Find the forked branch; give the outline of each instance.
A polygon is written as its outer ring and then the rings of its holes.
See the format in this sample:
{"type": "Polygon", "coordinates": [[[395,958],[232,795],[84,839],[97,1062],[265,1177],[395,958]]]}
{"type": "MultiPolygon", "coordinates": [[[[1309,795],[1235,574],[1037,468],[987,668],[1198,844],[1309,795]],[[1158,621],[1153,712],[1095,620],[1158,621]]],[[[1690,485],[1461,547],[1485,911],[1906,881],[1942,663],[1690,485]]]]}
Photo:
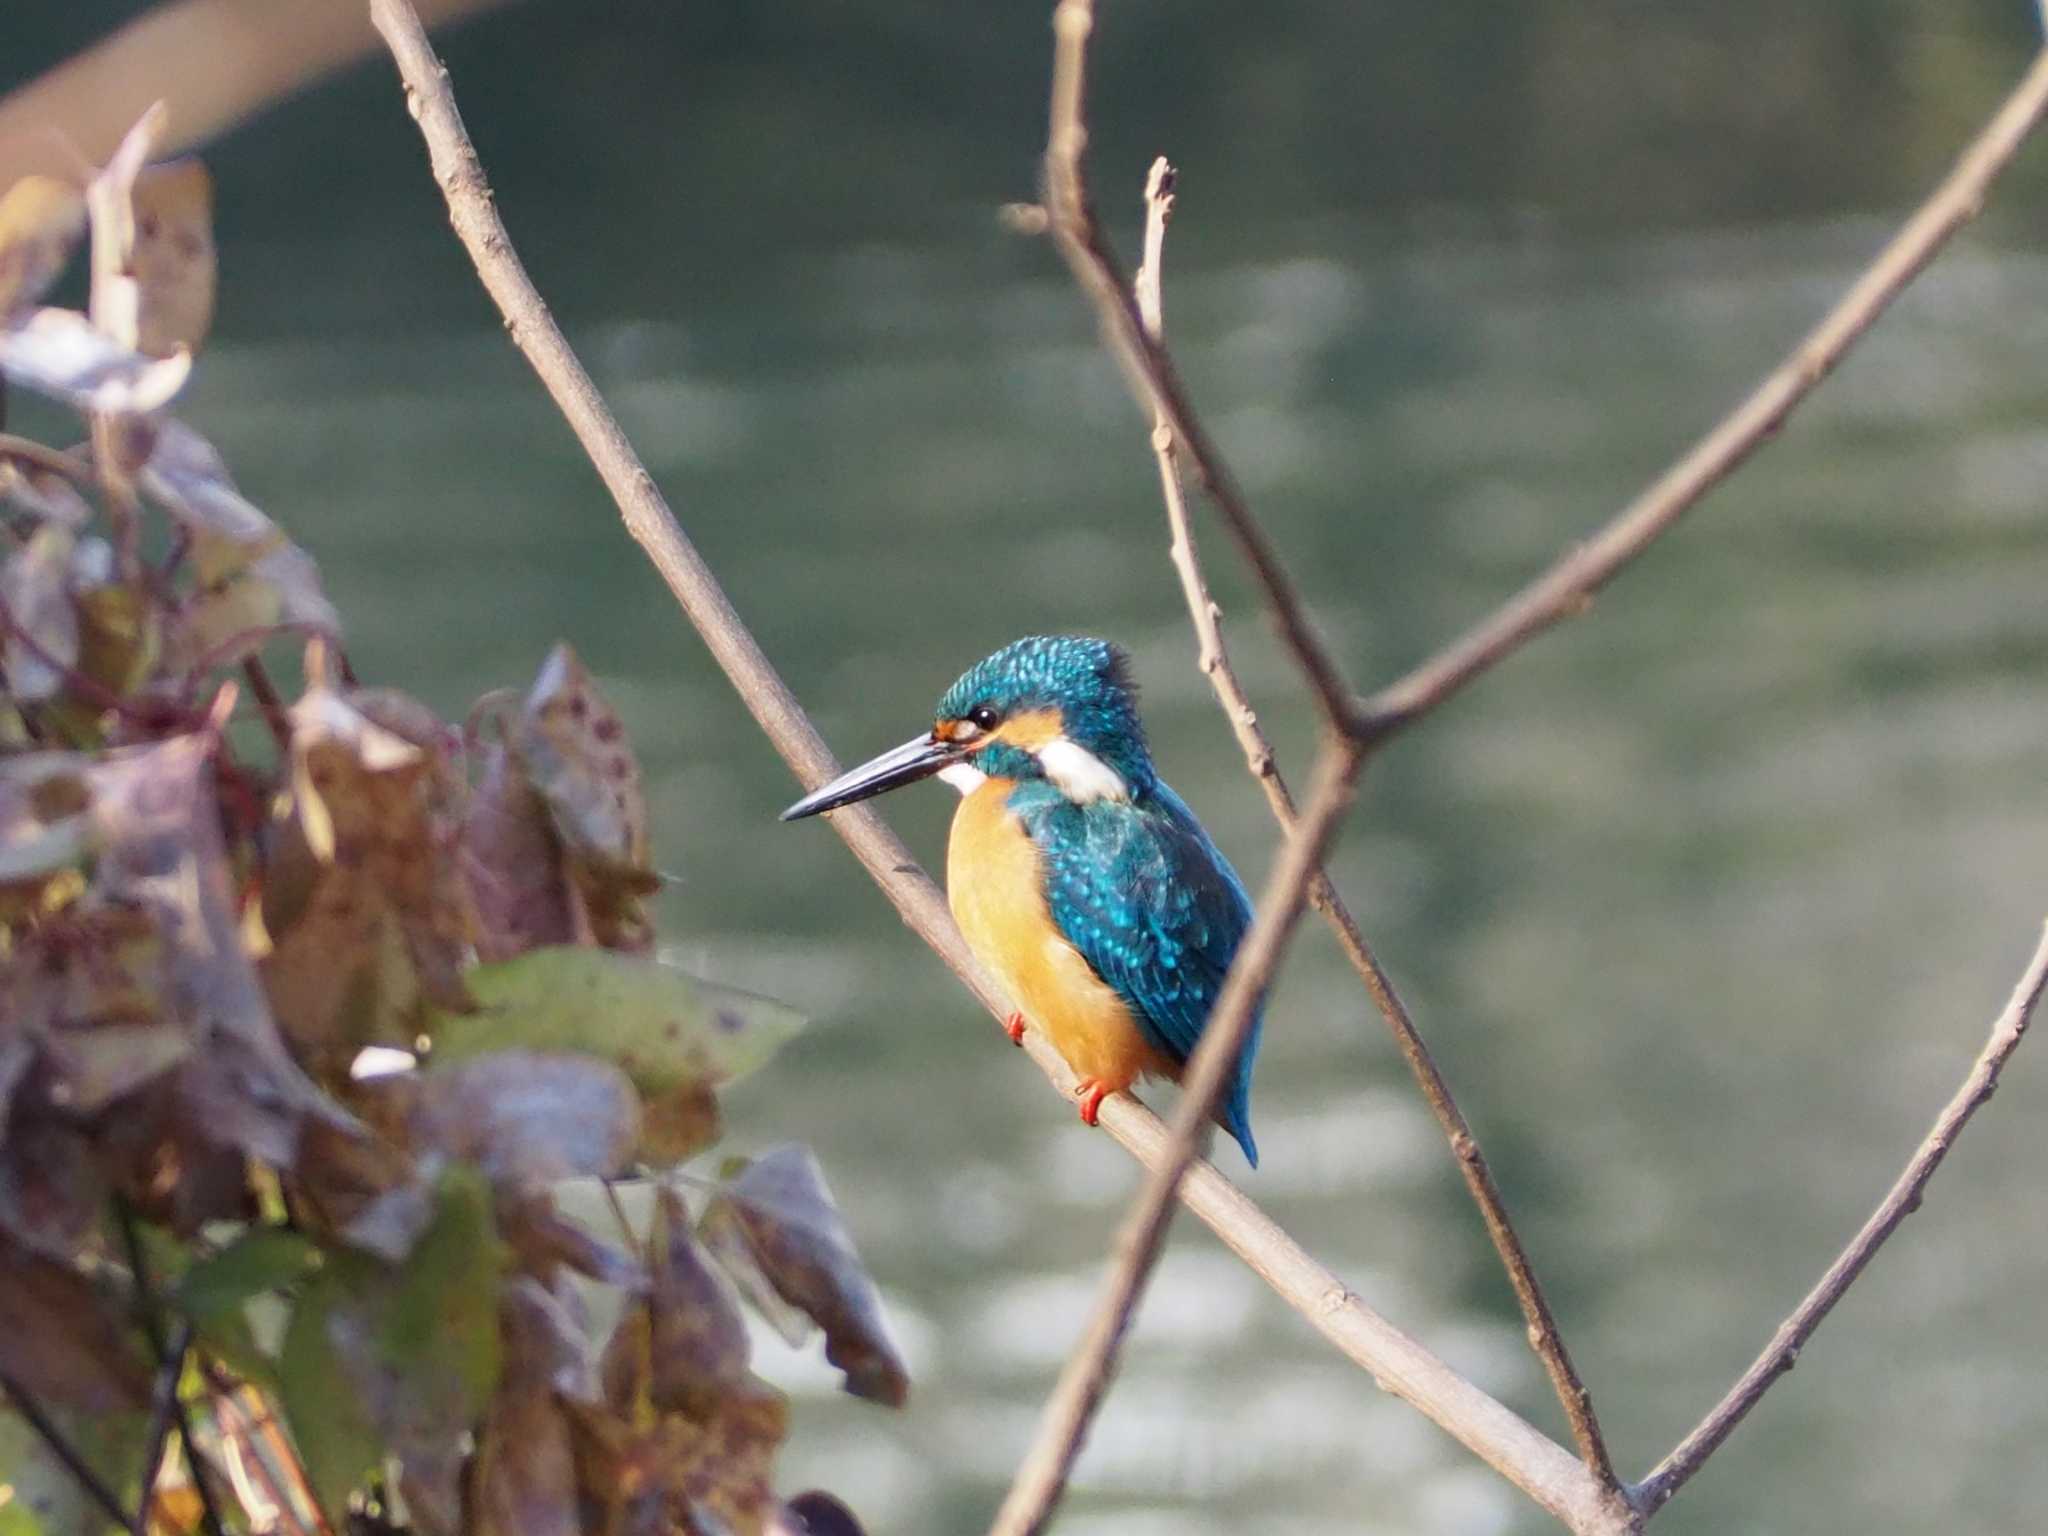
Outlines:
{"type": "MultiPolygon", "coordinates": [[[[1308,891],[1309,902],[1322,914],[1388,1026],[1428,1106],[1445,1135],[1517,1299],[1529,1339],[1566,1414],[1578,1452],[1604,1484],[1619,1487],[1590,1396],[1571,1359],[1560,1330],[1478,1142],[1406,1008],[1327,872],[1318,868],[1308,891]]],[[[1182,488],[1176,444],[1170,424],[1155,416],[1152,441],[1172,538],[1170,551],[1198,641],[1198,667],[1208,679],[1281,828],[1291,832],[1297,820],[1293,797],[1256,714],[1230,663],[1219,609],[1208,592],[1182,488]]],[[[1145,329],[1154,343],[1164,349],[1162,275],[1164,236],[1175,195],[1171,168],[1162,156],[1146,180],[1144,257],[1135,282],[1135,297],[1145,329]]]]}
{"type": "Polygon", "coordinates": [[[1185,1072],[1183,1096],[1172,1121],[1163,1154],[1128,1211],[1112,1248],[1113,1266],[1082,1338],[1070,1353],[1027,1452],[991,1528],[990,1536],[1036,1536],[1051,1518],[1092,1419],[1113,1377],[1120,1348],[1163,1244],[1180,1180],[1198,1154],[1205,1126],[1214,1115],[1256,1014],[1256,1005],[1276,971],[1326,849],[1350,803],[1360,756],[1355,742],[1336,736],[1322,750],[1316,789],[1298,826],[1290,833],[1258,903],[1257,911],[1185,1072]]]}
{"type": "MultiPolygon", "coordinates": [[[[1114,256],[1092,211],[1084,171],[1087,43],[1094,24],[1091,0],[1060,0],[1054,15],[1054,79],[1046,171],[1046,221],[1062,255],[1095,305],[1104,335],[1153,419],[1153,443],[1174,535],[1172,552],[1199,639],[1199,666],[1210,679],[1278,819],[1288,826],[1292,803],[1254,712],[1231,676],[1216,612],[1199,569],[1178,478],[1177,451],[1183,448],[1240,544],[1325,717],[1370,752],[1551,625],[1571,615],[1768,439],[1950,237],[1977,211],[1989,186],[2048,107],[2048,53],[2035,64],[1947,177],[1825,319],[1747,401],[1588,543],[1574,549],[1467,635],[1373,699],[1346,711],[1338,702],[1346,687],[1334,662],[1321,648],[1296,592],[1189,406],[1161,336],[1158,268],[1171,189],[1161,161],[1149,182],[1145,259],[1133,292],[1125,293],[1114,256]]],[[[1578,1379],[1481,1155],[1401,1002],[1324,876],[1314,893],[1387,1020],[1454,1149],[1530,1325],[1530,1337],[1572,1422],[1581,1453],[1608,1489],[1619,1492],[1586,1390],[1578,1379]]]]}
{"type": "MultiPolygon", "coordinates": [[[[424,37],[408,0],[370,0],[372,17],[394,56],[456,231],[515,342],[555,399],[613,497],[628,530],[645,551],[761,728],[808,788],[836,774],[837,764],[684,533],[556,325],[517,258],[458,114],[445,71],[424,37]]],[[[1604,1531],[1601,1490],[1575,1458],[1376,1314],[1206,1162],[1195,1161],[1178,1181],[1178,1197],[1291,1306],[1385,1387],[1420,1410],[1575,1531],[1604,1531]]],[[[1008,1007],[974,965],[935,885],[868,806],[854,806],[828,818],[903,918],[996,1018],[1008,1007]]],[[[1171,1163],[1166,1126],[1137,1101],[1119,1094],[1102,1103],[1100,1124],[1149,1169],[1171,1163]]],[[[1041,1033],[1025,1036],[1031,1057],[1063,1093],[1073,1094],[1075,1076],[1041,1033]]]]}
{"type": "MultiPolygon", "coordinates": [[[[1103,1104],[1102,1125],[1152,1171],[1121,1256],[1135,1297],[1173,1192],[1299,1312],[1378,1381],[1448,1430],[1573,1531],[1607,1534],[1635,1529],[1640,1521],[1579,1461],[1372,1312],[1193,1152],[1259,988],[1273,972],[1362,759],[1378,743],[1577,605],[1749,453],[1966,217],[2048,102],[2048,64],[2037,64],[1956,171],[1793,362],[1814,372],[1732,455],[1660,522],[1642,531],[1643,505],[1660,506],[1669,475],[1587,548],[1601,552],[1592,587],[1568,589],[1558,613],[1541,610],[1558,569],[1586,573],[1568,557],[1490,622],[1503,636],[1464,660],[1453,646],[1442,682],[1411,698],[1394,689],[1364,707],[1351,699],[1270,548],[1189,415],[1165,356],[1149,339],[1105,249],[1101,255],[1115,295],[1112,341],[1212,493],[1252,563],[1338,741],[1325,749],[1326,778],[1291,836],[1204,1044],[1191,1063],[1189,1091],[1171,1131],[1136,1101],[1118,1095],[1103,1104]]],[[[407,0],[370,0],[372,15],[398,63],[457,231],[516,341],[561,407],[640,542],[767,735],[807,786],[823,781],[837,766],[680,528],[519,266],[455,109],[446,78],[407,0]]],[[[1998,1035],[1879,1214],[1760,1360],[1788,1359],[1923,1190],[1951,1139],[1988,1094],[2048,976],[2047,940],[1998,1035]]],[[[1005,1006],[971,962],[934,885],[868,807],[836,812],[832,821],[905,920],[993,1013],[1005,1006]]],[[[1085,210],[1078,94],[1090,11],[1084,0],[1062,0],[1058,56],[1071,56],[1072,130],[1048,152],[1048,199],[1055,209],[1085,210]]],[[[1639,1491],[1647,1508],[1670,1497],[1762,1392],[1742,1385],[1639,1491]]],[[[1026,1045],[1058,1088],[1071,1094],[1074,1078],[1049,1042],[1034,1032],[1026,1045]]],[[[1128,1302],[1105,1310],[1111,1346],[1130,1314],[1128,1302]]],[[[1747,404],[1703,448],[1749,418],[1747,404]]],[[[1065,1471],[1053,1468],[1053,1496],[1065,1471]]]]}
{"type": "Polygon", "coordinates": [[[1047,228],[1068,266],[1095,304],[1105,337],[1150,416],[1165,422],[1185,449],[1200,483],[1214,501],[1267,596],[1269,611],[1283,641],[1308,679],[1327,728],[1349,734],[1357,711],[1352,689],[1313,624],[1266,531],[1252,515],[1229,470],[1188,403],[1170,356],[1148,336],[1128,283],[1093,214],[1084,172],[1087,47],[1093,24],[1093,0],[1060,0],[1053,17],[1055,40],[1049,138],[1044,164],[1047,228]]]}
{"type": "Polygon", "coordinates": [[[1654,1512],[1691,1478],[1775,1382],[1792,1368],[1803,1345],[1904,1219],[1920,1206],[1926,1187],[1964,1127],[1995,1091],[2002,1069],[2023,1038],[2048,982],[2048,927],[1964,1081],[1876,1209],[1795,1310],[1780,1325],[1769,1344],[1701,1423],[1642,1482],[1637,1495],[1644,1512],[1654,1512]]]}
{"type": "Polygon", "coordinates": [[[1549,627],[1586,611],[1593,596],[1771,438],[1946,243],[1980,211],[1991,186],[2048,109],[2048,51],[2043,52],[1939,185],[1813,330],[1734,410],[1599,531],[1558,558],[1549,568],[1471,629],[1366,702],[1353,725],[1375,743],[1413,723],[1549,627]]]}

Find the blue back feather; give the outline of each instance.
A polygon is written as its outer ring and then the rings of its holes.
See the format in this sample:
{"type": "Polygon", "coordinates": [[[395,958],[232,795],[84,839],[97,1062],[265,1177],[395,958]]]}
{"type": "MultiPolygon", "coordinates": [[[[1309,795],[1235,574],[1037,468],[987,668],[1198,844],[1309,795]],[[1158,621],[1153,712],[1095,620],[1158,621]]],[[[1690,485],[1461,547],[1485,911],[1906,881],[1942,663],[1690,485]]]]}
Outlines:
{"type": "MultiPolygon", "coordinates": [[[[1242,882],[1178,796],[1154,775],[1148,785],[1129,802],[1101,801],[1077,806],[1044,780],[1021,782],[1008,801],[1041,852],[1047,904],[1057,927],[1132,1011],[1151,1046],[1182,1064],[1195,1048],[1252,914],[1242,882]]],[[[1250,1081],[1263,1018],[1256,1014],[1217,1115],[1255,1168],[1258,1155],[1249,1122],[1250,1081]]]]}
{"type": "MultiPolygon", "coordinates": [[[[1108,642],[1081,636],[1031,636],[1008,645],[965,672],[938,703],[937,720],[959,720],[984,705],[1003,718],[1024,710],[1057,708],[1063,735],[1118,773],[1130,797],[1075,804],[1046,778],[1032,753],[1000,739],[979,751],[975,764],[990,776],[1018,781],[1008,800],[1042,856],[1046,903],[1056,926],[1130,1009],[1150,1046],[1177,1063],[1185,1063],[1199,1039],[1252,914],[1243,884],[1182,801],[1154,772],[1138,715],[1126,655],[1108,642]]],[[[1255,1168],[1258,1156],[1249,1123],[1250,1080],[1263,1017],[1256,1014],[1217,1115],[1255,1168]]]]}

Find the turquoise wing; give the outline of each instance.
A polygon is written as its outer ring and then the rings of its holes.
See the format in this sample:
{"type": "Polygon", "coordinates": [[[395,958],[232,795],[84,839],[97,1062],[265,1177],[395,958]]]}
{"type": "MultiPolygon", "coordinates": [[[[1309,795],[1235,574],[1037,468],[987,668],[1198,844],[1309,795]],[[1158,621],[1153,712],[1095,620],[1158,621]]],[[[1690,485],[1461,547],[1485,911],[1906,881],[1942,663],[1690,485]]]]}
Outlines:
{"type": "MultiPolygon", "coordinates": [[[[1185,1063],[1199,1040],[1252,914],[1243,884],[1187,808],[1163,782],[1156,782],[1139,802],[1074,805],[1059,794],[1019,794],[1011,803],[1041,852],[1048,909],[1063,934],[1130,1008],[1152,1046],[1177,1063],[1185,1063]]],[[[1262,1020],[1255,1018],[1217,1116],[1256,1168],[1257,1154],[1249,1123],[1250,1081],[1262,1020]]]]}

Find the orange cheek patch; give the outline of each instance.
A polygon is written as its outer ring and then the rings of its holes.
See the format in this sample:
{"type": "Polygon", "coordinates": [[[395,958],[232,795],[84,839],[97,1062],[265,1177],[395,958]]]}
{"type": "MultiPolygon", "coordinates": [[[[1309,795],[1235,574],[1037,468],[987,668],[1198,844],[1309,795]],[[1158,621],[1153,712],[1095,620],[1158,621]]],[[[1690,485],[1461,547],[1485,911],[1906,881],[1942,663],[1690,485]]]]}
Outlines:
{"type": "Polygon", "coordinates": [[[1063,735],[1063,723],[1059,712],[1053,708],[1022,713],[1007,720],[991,734],[990,740],[1004,742],[1034,753],[1063,735]]]}

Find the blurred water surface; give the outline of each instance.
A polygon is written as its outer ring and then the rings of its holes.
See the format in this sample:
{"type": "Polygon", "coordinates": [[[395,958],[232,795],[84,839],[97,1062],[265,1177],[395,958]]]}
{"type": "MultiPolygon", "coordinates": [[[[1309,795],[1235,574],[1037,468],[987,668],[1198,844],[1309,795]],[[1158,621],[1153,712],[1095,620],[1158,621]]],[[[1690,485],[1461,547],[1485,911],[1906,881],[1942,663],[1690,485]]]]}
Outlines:
{"type": "MultiPolygon", "coordinates": [[[[1711,1404],[1868,1211],[1963,1073],[2048,911],[2048,263],[2038,167],[1930,274],[1772,447],[1577,621],[1506,666],[1374,763],[1335,869],[1489,1150],[1627,1472],[1638,1475],[1711,1404]]],[[[690,966],[800,1003],[817,1027],[731,1102],[731,1143],[813,1142],[889,1295],[919,1382],[901,1418],[841,1399],[813,1357],[774,1357],[798,1397],[789,1478],[834,1486],[885,1536],[954,1536],[986,1521],[1087,1304],[1132,1168],[1063,1106],[896,920],[824,826],[775,824],[794,788],[652,576],[453,254],[390,84],[371,71],[223,146],[224,325],[186,406],[243,480],[320,558],[361,671],[456,711],[571,638],[626,712],[652,782],[669,948],[690,966]],[[295,179],[285,147],[345,123],[384,158],[295,179]]],[[[1801,6],[1771,47],[1753,6],[1671,8],[1670,80],[1737,80],[1754,48],[1756,96],[1577,102],[1652,44],[1546,4],[1496,36],[1462,3],[1419,39],[1390,21],[1402,67],[1519,78],[1519,92],[1461,96],[1486,122],[1468,133],[1416,89],[1388,104],[1368,163],[1342,166],[1331,83],[1343,8],[1294,8],[1234,71],[1208,7],[1189,20],[1233,94],[1210,114],[1141,80],[1106,106],[1101,194],[1127,241],[1143,162],[1162,135],[1190,166],[1168,264],[1168,325],[1197,399],[1354,677],[1381,681],[1428,652],[1623,502],[1811,324],[2020,63],[2020,17],[1945,26],[1906,6],[1801,6]],[[1346,199],[1344,181],[1408,187],[1405,130],[1448,191],[1346,199]],[[1812,122],[1751,116],[1812,86],[1812,122]]],[[[1021,632],[1085,628],[1133,649],[1159,762],[1254,883],[1269,863],[1269,818],[1193,665],[1142,428],[1050,252],[998,229],[992,204],[1028,192],[1041,20],[1005,18],[1024,54],[996,60],[933,16],[860,46],[948,68],[891,78],[830,62],[842,17],[789,81],[800,21],[713,10],[740,79],[872,106],[837,200],[802,200],[762,167],[772,149],[824,186],[786,119],[739,111],[730,74],[701,64],[673,100],[619,88],[620,141],[660,147],[652,166],[520,129],[522,91],[544,123],[597,111],[605,77],[540,56],[556,5],[481,25],[456,42],[457,81],[538,274],[677,511],[843,758],[858,758],[915,730],[956,671],[1021,632]],[[920,163],[891,110],[936,100],[969,141],[1017,132],[995,169],[920,163]]],[[[2043,1117],[2048,1063],[2025,1052],[1905,1232],[1658,1530],[1868,1533],[2033,1530],[2048,1499],[2043,1117]]],[[[1490,1473],[1335,1357],[1191,1222],[1178,1229],[1060,1529],[1069,1536],[1537,1532],[1548,1526],[1490,1473]]],[[[1563,1433],[1451,1162],[1333,945],[1310,925],[1274,1001],[1258,1086],[1259,1199],[1373,1304],[1545,1427],[1563,1433]]],[[[1204,545],[1245,681],[1297,773],[1311,724],[1219,530],[1204,545]]],[[[919,856],[938,863],[951,796],[932,786],[886,804],[919,856]]],[[[1111,34],[1105,69],[1142,72],[1136,42],[1111,34]]]]}

